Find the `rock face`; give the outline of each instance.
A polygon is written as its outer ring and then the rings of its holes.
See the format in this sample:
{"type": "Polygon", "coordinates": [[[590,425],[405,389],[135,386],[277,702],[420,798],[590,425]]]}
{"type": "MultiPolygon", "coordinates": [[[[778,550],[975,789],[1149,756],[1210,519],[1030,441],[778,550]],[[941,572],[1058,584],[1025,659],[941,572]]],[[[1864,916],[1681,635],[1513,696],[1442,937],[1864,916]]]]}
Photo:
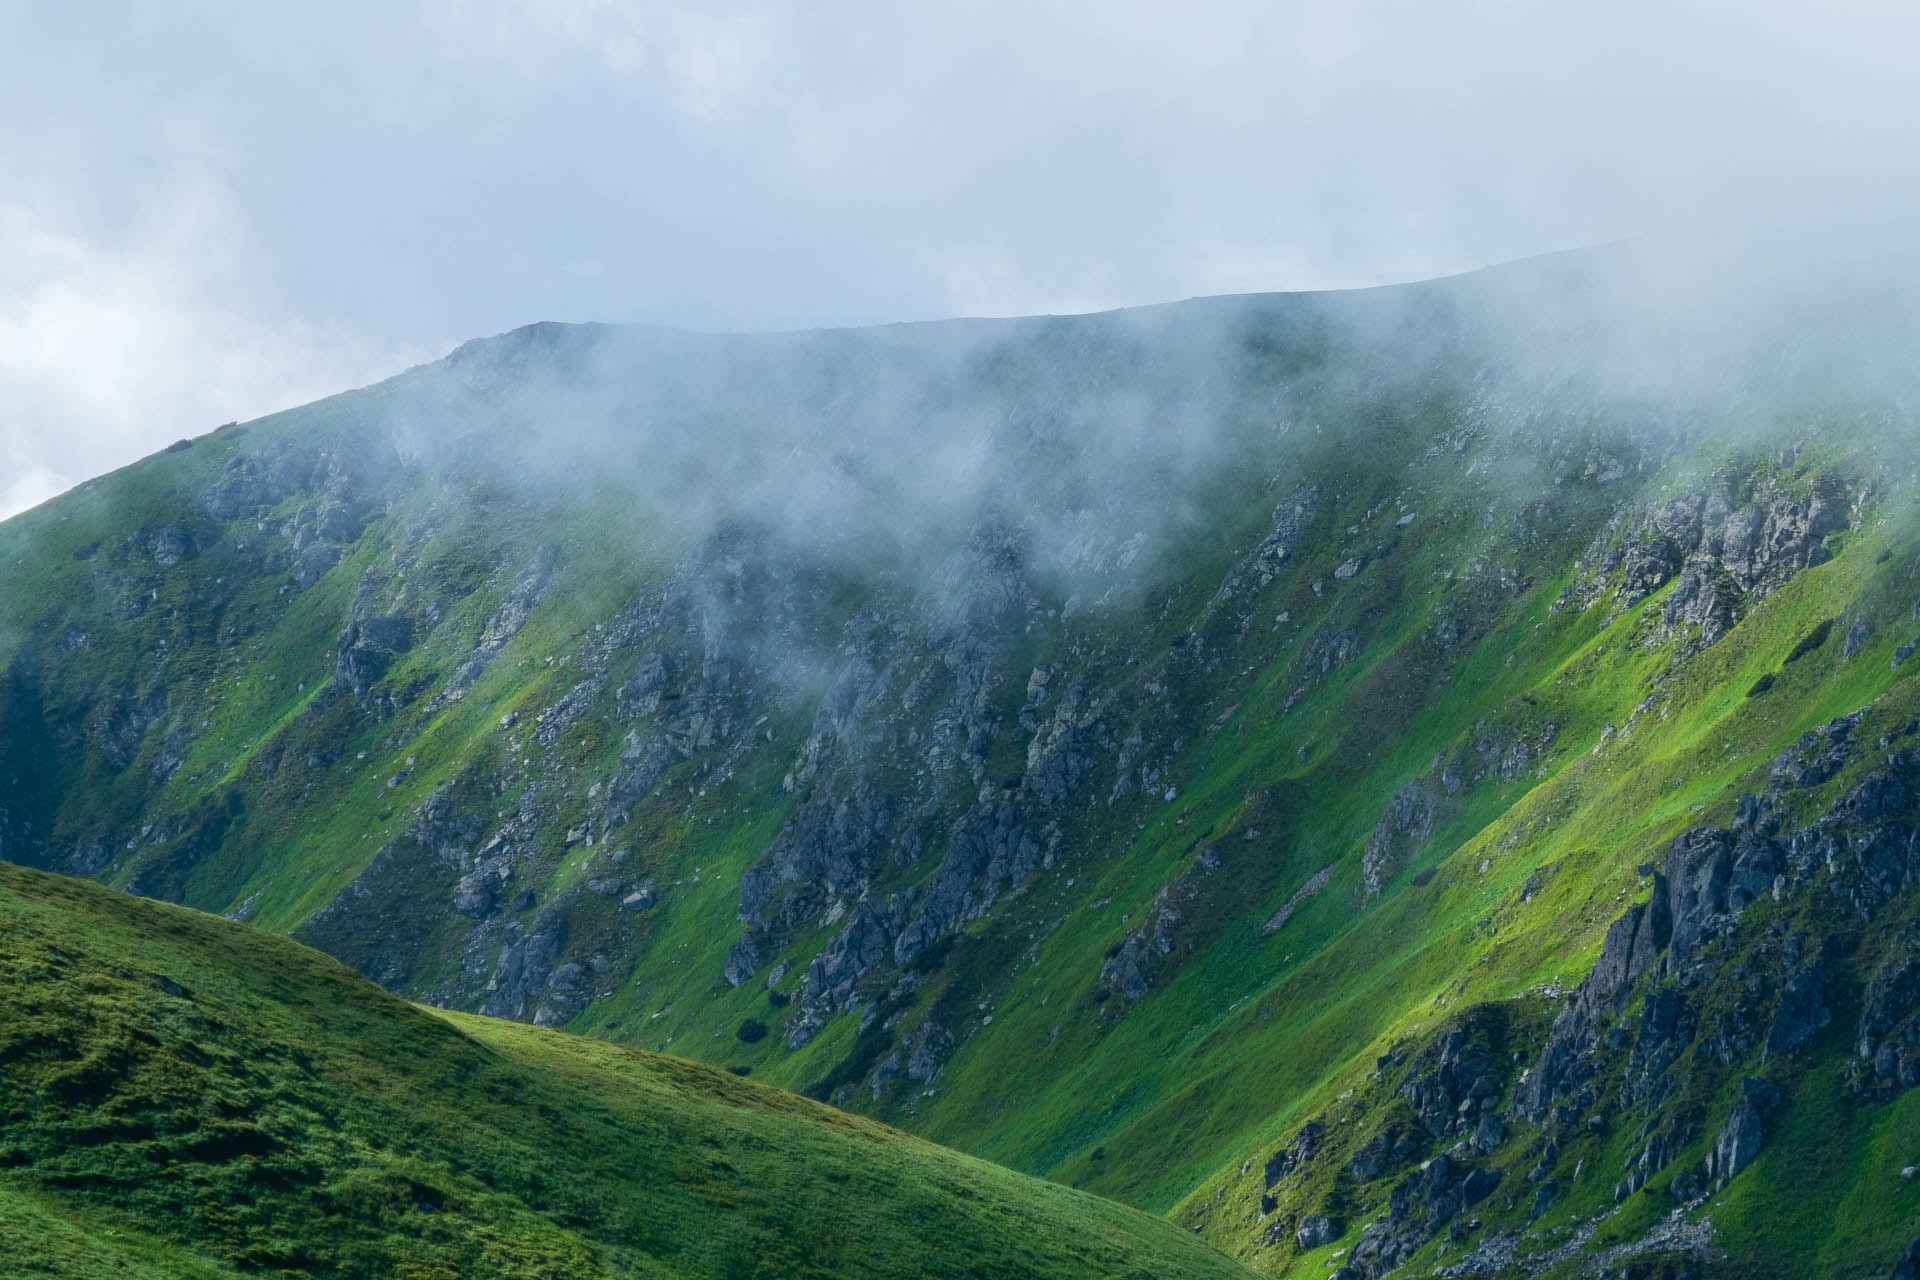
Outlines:
{"type": "Polygon", "coordinates": [[[1791,1054],[1831,1022],[1832,1015],[1827,1003],[1828,971],[1824,965],[1816,963],[1793,974],[1785,983],[1765,1045],[1766,1056],[1773,1057],[1791,1054]]]}
{"type": "MultiPolygon", "coordinates": [[[[1329,1142],[1318,1118],[1268,1161],[1258,1212],[1284,1222],[1292,1173],[1331,1144],[1339,1152],[1343,1210],[1368,1205],[1366,1185],[1417,1158],[1430,1142],[1453,1143],[1392,1184],[1380,1217],[1360,1231],[1344,1270],[1356,1280],[1387,1276],[1443,1229],[1463,1238],[1463,1209],[1487,1200],[1501,1183],[1499,1171],[1473,1162],[1510,1142],[1509,1118],[1520,1122],[1531,1191],[1510,1198],[1535,1219],[1559,1206],[1613,1128],[1634,1128],[1615,1191],[1616,1203],[1649,1188],[1684,1206],[1698,1205],[1764,1157],[1779,1109],[1793,1102],[1773,1080],[1729,1068],[1807,1058],[1843,1007],[1861,1010],[1852,1032],[1852,1089],[1862,1099],[1883,1099],[1920,1081],[1920,935],[1893,906],[1920,885],[1920,752],[1898,749],[1855,771],[1861,716],[1840,717],[1800,737],[1769,764],[1764,791],[1741,799],[1729,827],[1695,827],[1670,840],[1663,862],[1639,867],[1648,896],[1612,921],[1593,967],[1558,1010],[1531,1062],[1509,1089],[1507,1071],[1522,1058],[1507,1043],[1514,1004],[1471,1007],[1430,1034],[1418,1051],[1398,1050],[1378,1060],[1376,1078],[1399,1072],[1394,1106],[1354,1138],[1329,1142]],[[1782,906],[1763,930],[1748,924],[1748,911],[1762,897],[1782,906]],[[1705,1133],[1705,1160],[1685,1165],[1677,1157],[1705,1133]],[[1817,791],[1850,769],[1855,779],[1843,792],[1817,791]],[[1731,1091],[1717,1116],[1707,1109],[1715,1090],[1731,1091]]],[[[1882,737],[1883,752],[1907,730],[1882,737]]]]}
{"type": "Polygon", "coordinates": [[[1548,1044],[1533,1067],[1525,1073],[1515,1097],[1514,1110],[1524,1117],[1540,1120],[1553,1099],[1573,1091],[1590,1074],[1578,1057],[1594,1040],[1602,1020],[1620,1012],[1634,983],[1657,967],[1673,935],[1673,919],[1666,878],[1655,876],[1653,897],[1646,904],[1636,904],[1609,927],[1599,959],[1555,1020],[1548,1044]]]}
{"type": "Polygon", "coordinates": [[[1264,1169],[1265,1189],[1271,1190],[1310,1161],[1320,1148],[1325,1129],[1317,1122],[1309,1122],[1298,1131],[1293,1139],[1267,1161],[1264,1169]]]}
{"type": "Polygon", "coordinates": [[[1774,591],[1800,571],[1827,559],[1826,537],[1847,525],[1847,504],[1839,491],[1817,485],[1801,491],[1768,469],[1742,479],[1742,483],[1703,484],[1687,494],[1647,508],[1632,519],[1611,524],[1581,559],[1584,572],[1562,595],[1556,607],[1591,608],[1617,574],[1613,595],[1616,617],[1672,582],[1659,614],[1662,629],[1670,634],[1686,631],[1701,648],[1719,641],[1753,602],[1774,591]]]}
{"type": "Polygon", "coordinates": [[[401,616],[369,616],[368,599],[379,589],[376,580],[365,579],[355,603],[353,616],[337,643],[334,674],[338,686],[350,692],[363,707],[368,705],[372,688],[385,676],[397,658],[413,647],[414,625],[411,619],[401,616]]]}
{"type": "MultiPolygon", "coordinates": [[[[1832,864],[1837,894],[1884,899],[1913,875],[1912,869],[1882,867],[1877,850],[1909,838],[1905,826],[1889,827],[1880,822],[1917,768],[1915,760],[1903,756],[1871,775],[1810,827],[1783,839],[1778,812],[1789,794],[1824,782],[1848,760],[1856,717],[1843,717],[1806,735],[1772,762],[1766,795],[1743,799],[1732,829],[1697,828],[1679,835],[1668,847],[1663,872],[1654,873],[1650,901],[1633,906],[1610,927],[1597,962],[1554,1023],[1548,1044],[1521,1084],[1515,1110],[1538,1121],[1556,1099],[1575,1095],[1592,1073],[1590,1058],[1601,1024],[1621,1011],[1640,980],[1650,974],[1678,979],[1683,987],[1699,969],[1698,955],[1708,944],[1732,931],[1746,907],[1761,895],[1806,884],[1817,866],[1832,864]]],[[[1831,1021],[1825,998],[1826,969],[1816,962],[1784,978],[1767,1041],[1768,1054],[1790,1053],[1831,1021]]],[[[1643,1017],[1638,1051],[1647,1071],[1685,1043],[1694,1022],[1686,999],[1672,991],[1651,997],[1643,1017]]]]}
{"type": "Polygon", "coordinates": [[[1765,1129],[1767,1117],[1779,1100],[1779,1092],[1769,1081],[1750,1077],[1740,1080],[1738,1096],[1706,1159],[1706,1174],[1720,1187],[1750,1164],[1759,1152],[1766,1136],[1765,1129]]]}
{"type": "MultiPolygon", "coordinates": [[[[1629,1159],[1618,1194],[1622,1198],[1650,1184],[1696,1131],[1683,1112],[1667,1128],[1654,1129],[1669,1096],[1692,1088],[1746,1054],[1761,1062],[1801,1056],[1833,1020],[1836,941],[1775,928],[1764,935],[1742,928],[1743,911],[1762,895],[1791,902],[1815,889],[1851,916],[1853,929],[1870,928],[1895,897],[1920,885],[1920,830],[1913,826],[1920,753],[1895,751],[1798,828],[1786,819],[1797,793],[1826,782],[1848,763],[1858,718],[1842,717],[1805,736],[1773,761],[1766,792],[1742,799],[1732,827],[1688,830],[1669,844],[1663,873],[1653,874],[1651,900],[1631,907],[1610,928],[1598,962],[1555,1019],[1546,1044],[1516,1090],[1515,1113],[1560,1132],[1588,1114],[1596,1125],[1609,1096],[1604,1079],[1628,1049],[1616,1101],[1653,1114],[1641,1132],[1645,1144],[1629,1159]],[[1634,997],[1644,997],[1635,1034],[1618,1018],[1634,997]],[[1717,982],[1732,998],[1718,1005],[1705,995],[1717,982]]],[[[1881,945],[1888,956],[1867,978],[1853,1044],[1856,1093],[1883,1096],[1916,1083],[1909,1050],[1920,984],[1904,925],[1881,945]]],[[[1782,1094],[1767,1078],[1742,1077],[1701,1167],[1676,1171],[1668,1186],[1673,1196],[1687,1202],[1726,1185],[1760,1155],[1782,1094]]]]}
{"type": "Polygon", "coordinates": [[[1422,1126],[1435,1138],[1475,1131],[1482,1109],[1491,1110],[1503,1093],[1505,1076],[1507,1008],[1491,1003],[1469,1010],[1415,1063],[1401,1091],[1422,1126]]]}
{"type": "Polygon", "coordinates": [[[936,1021],[928,1020],[919,1030],[914,1042],[914,1047],[906,1066],[906,1074],[915,1084],[928,1084],[937,1078],[941,1068],[955,1047],[954,1037],[936,1021]]]}
{"type": "Polygon", "coordinates": [[[1408,1130],[1390,1125],[1371,1136],[1345,1166],[1345,1172],[1357,1182],[1371,1181],[1406,1164],[1423,1150],[1426,1144],[1408,1130]]]}
{"type": "Polygon", "coordinates": [[[1338,1222],[1318,1214],[1310,1214],[1303,1218],[1296,1232],[1296,1238],[1300,1248],[1304,1250],[1319,1248],[1332,1243],[1339,1238],[1343,1230],[1338,1222]]]}
{"type": "Polygon", "coordinates": [[[1870,1065],[1874,1080],[1883,1086],[1905,1089],[1920,1083],[1920,959],[1897,955],[1883,963],[1868,981],[1855,1040],[1855,1051],[1861,1061],[1870,1065]]]}
{"type": "Polygon", "coordinates": [[[1349,1254],[1348,1265],[1357,1280],[1369,1280],[1389,1274],[1456,1218],[1465,1207],[1483,1201],[1500,1182],[1499,1174],[1454,1159],[1444,1152],[1432,1158],[1394,1187],[1388,1198],[1386,1215],[1364,1228],[1349,1254]]]}
{"type": "Polygon", "coordinates": [[[565,916],[548,908],[541,912],[531,931],[517,921],[509,921],[503,929],[503,943],[495,969],[489,982],[490,995],[484,1010],[491,1016],[527,1019],[535,1015],[538,1001],[554,977],[559,954],[566,941],[565,916]]]}

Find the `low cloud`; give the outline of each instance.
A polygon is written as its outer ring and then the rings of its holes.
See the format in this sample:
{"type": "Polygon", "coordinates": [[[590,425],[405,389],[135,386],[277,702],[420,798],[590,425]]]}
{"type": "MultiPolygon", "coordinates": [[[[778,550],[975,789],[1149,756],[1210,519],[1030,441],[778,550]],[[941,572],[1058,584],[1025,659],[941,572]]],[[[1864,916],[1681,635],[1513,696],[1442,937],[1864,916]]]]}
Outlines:
{"type": "MultiPolygon", "coordinates": [[[[774,330],[939,317],[1087,311],[1205,294],[1368,285],[1427,277],[1576,245],[1690,229],[1714,241],[1810,213],[1832,242],[1835,211],[1866,208],[1897,244],[1920,204],[1920,84],[1908,65],[1920,31],[1914,6],[1835,0],[1816,19],[1790,3],[1421,6],[1392,0],[1219,3],[1202,12],[1131,2],[917,6],[838,0],[798,8],[734,0],[557,0],[549,5],[348,0],[320,11],[189,0],[165,7],[104,0],[100,7],[0,6],[0,489],[8,509],[190,433],[370,380],[465,339],[539,320],[639,321],[702,330],[774,330]]],[[[1779,255],[1801,254],[1804,236],[1774,236],[1779,255]]]]}

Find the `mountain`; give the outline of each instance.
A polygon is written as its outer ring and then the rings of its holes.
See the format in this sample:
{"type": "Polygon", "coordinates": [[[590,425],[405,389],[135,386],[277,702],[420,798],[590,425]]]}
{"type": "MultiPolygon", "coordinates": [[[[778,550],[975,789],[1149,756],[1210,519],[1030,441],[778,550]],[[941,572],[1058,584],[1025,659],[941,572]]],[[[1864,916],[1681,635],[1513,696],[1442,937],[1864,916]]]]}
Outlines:
{"type": "Polygon", "coordinates": [[[410,1007],[314,951],[249,927],[22,868],[0,865],[0,1071],[4,1141],[0,1153],[0,1222],[9,1226],[7,1275],[747,1276],[1228,1276],[1246,1274],[1167,1222],[999,1168],[704,1065],[505,1022],[410,1007]]]}
{"type": "Polygon", "coordinates": [[[0,855],[289,933],[405,998],[721,1064],[982,1157],[1158,1213],[1264,1274],[1864,1274],[1891,1269],[1911,1238],[1920,994],[1913,967],[1920,593],[1913,413],[1920,290],[1882,264],[1766,263],[1691,247],[1586,251],[1390,290],[1209,299],[1116,313],[747,337],[546,324],[475,343],[381,385],[184,442],[0,526],[0,855]]]}

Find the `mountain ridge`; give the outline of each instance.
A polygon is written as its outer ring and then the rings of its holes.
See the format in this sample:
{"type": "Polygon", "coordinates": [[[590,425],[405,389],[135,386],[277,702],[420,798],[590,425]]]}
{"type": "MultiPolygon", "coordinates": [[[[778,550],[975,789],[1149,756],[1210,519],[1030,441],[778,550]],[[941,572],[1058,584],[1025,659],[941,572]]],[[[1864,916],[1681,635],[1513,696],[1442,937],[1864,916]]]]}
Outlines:
{"type": "MultiPolygon", "coordinates": [[[[1910,337],[1895,307],[1850,303],[1851,328],[1787,305],[1749,317],[1720,298],[1626,322],[1640,269],[1602,252],[1355,295],[1268,295],[1091,316],[655,343],[608,329],[515,331],[383,386],[217,433],[0,527],[0,561],[23,569],[0,599],[0,763],[14,776],[0,852],[292,931],[406,995],[732,1064],[978,1154],[1161,1212],[1271,1274],[1319,1274],[1333,1251],[1368,1278],[1607,1212],[1613,1249],[1645,1237],[1653,1196],[1610,1199],[1630,1158],[1607,1129],[1570,1183],[1539,1155],[1581,1119],[1515,1111],[1517,1062],[1541,1052],[1621,912],[1676,836],[1728,823],[1800,736],[1846,716],[1903,717],[1913,558],[1911,417],[1887,361],[1910,337]],[[1475,1087],[1403,1080],[1484,1004],[1513,1071],[1484,1071],[1505,1136],[1424,1187],[1407,1169],[1448,1149],[1409,1098],[1475,1087]],[[1460,1178],[1498,1179],[1455,1241],[1460,1178]]],[[[1770,1196],[1787,1158],[1766,1147],[1722,1191],[1711,1249],[1751,1266],[1762,1219],[1737,1207],[1770,1196]]],[[[1668,1125],[1658,1191],[1711,1135],[1642,1091],[1629,1104],[1668,1125]]],[[[1689,1039],[1671,1100],[1723,1089],[1731,1066],[1689,1039]]],[[[1898,1255],[1895,1227],[1872,1224],[1845,1264],[1898,1255]]],[[[1841,987],[1874,977],[1835,962],[1841,987]]]]}

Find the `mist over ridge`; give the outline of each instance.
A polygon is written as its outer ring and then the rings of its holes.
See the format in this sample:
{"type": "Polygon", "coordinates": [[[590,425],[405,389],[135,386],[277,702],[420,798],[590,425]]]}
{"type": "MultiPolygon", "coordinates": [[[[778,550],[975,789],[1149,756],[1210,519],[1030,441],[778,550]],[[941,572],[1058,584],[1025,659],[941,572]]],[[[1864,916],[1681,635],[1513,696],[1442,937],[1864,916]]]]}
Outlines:
{"type": "Polygon", "coordinates": [[[1356,0],[773,5],[766,0],[357,0],[321,7],[0,0],[0,1143],[0,1279],[484,1280],[1920,1280],[1920,129],[1920,5],[1356,0]]]}
{"type": "MultiPolygon", "coordinates": [[[[1388,289],[1204,298],[1115,312],[760,334],[541,323],[475,342],[386,382],[194,438],[1,524],[0,856],[284,932],[411,1000],[697,1058],[1158,1214],[1263,1274],[1319,1274],[1336,1251],[1351,1280],[1471,1263],[1494,1276],[1547,1249],[1647,1265],[1767,1257],[1804,1150],[1822,1153],[1824,1193],[1885,1203],[1884,1165],[1907,1142],[1920,1005],[1902,950],[1920,926],[1919,714],[1913,278],[1862,240],[1796,256],[1759,234],[1720,244],[1609,245],[1388,289]]],[[[1857,1269],[1894,1253],[1897,1224],[1875,1217],[1855,1232],[1798,1225],[1814,1256],[1857,1269]]]]}
{"type": "Polygon", "coordinates": [[[1035,566],[1075,595],[1201,531],[1213,513],[1207,490],[1248,466],[1280,475],[1302,452],[1329,446],[1315,413],[1330,402],[1449,395],[1483,432],[1539,431],[1543,404],[1568,429],[1764,434],[1777,416],[1846,398],[1894,409],[1912,403],[1920,275],[1853,246],[1820,255],[1786,236],[1713,245],[1673,240],[1570,251],[1431,282],[1337,293],[1225,296],[1079,316],[922,322],[874,328],[762,334],[700,334],[648,326],[537,324],[465,344],[445,359],[380,385],[370,409],[407,459],[457,458],[532,496],[596,495],[623,503],[654,531],[685,546],[728,520],[764,525],[790,541],[921,574],[984,517],[1018,531],[1035,566]]]}

